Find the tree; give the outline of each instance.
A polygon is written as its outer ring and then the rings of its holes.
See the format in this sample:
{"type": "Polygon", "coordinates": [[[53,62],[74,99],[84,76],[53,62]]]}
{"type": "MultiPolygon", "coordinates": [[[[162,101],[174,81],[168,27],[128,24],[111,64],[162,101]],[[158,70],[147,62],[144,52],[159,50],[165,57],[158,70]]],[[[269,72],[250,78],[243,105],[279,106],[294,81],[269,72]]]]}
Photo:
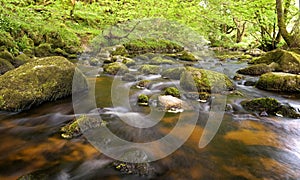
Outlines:
{"type": "MultiPolygon", "coordinates": [[[[286,0],[285,6],[285,10],[283,10],[283,1],[281,0],[276,0],[277,19],[278,25],[279,30],[281,35],[287,44],[290,48],[299,47],[300,47],[300,42],[299,26],[298,29],[295,25],[294,31],[289,32],[287,31],[286,18],[287,18],[286,15],[289,9],[291,2],[291,0],[286,0]]],[[[296,25],[299,24],[300,15],[299,15],[297,20],[296,25]]]]}

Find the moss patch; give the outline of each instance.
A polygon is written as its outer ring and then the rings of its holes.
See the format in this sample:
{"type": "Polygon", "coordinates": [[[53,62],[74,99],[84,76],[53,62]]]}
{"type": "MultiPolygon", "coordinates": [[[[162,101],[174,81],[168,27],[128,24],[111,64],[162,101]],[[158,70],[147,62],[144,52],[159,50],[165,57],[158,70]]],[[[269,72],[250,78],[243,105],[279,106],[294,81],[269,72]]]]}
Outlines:
{"type": "Polygon", "coordinates": [[[42,43],[44,44],[41,44],[37,47],[35,49],[35,54],[37,57],[41,57],[50,56],[52,54],[51,45],[47,43],[42,43]]]}
{"type": "Polygon", "coordinates": [[[0,58],[5,59],[12,63],[14,59],[14,57],[11,53],[6,50],[1,52],[0,53],[0,58]]]}
{"type": "Polygon", "coordinates": [[[255,64],[257,65],[252,65],[248,67],[238,70],[237,73],[241,74],[250,75],[259,75],[264,74],[269,72],[273,72],[271,71],[275,70],[266,64],[255,64]]]}
{"type": "Polygon", "coordinates": [[[300,92],[300,75],[298,75],[287,73],[266,73],[261,76],[256,85],[257,88],[265,90],[283,92],[300,92]]]}
{"type": "Polygon", "coordinates": [[[181,87],[188,91],[209,92],[213,92],[218,93],[223,91],[232,90],[235,88],[234,85],[230,79],[224,74],[213,71],[191,67],[187,67],[185,71],[182,74],[180,79],[180,83],[181,87]]]}
{"type": "Polygon", "coordinates": [[[185,51],[180,52],[182,53],[177,53],[177,57],[181,60],[186,61],[197,61],[197,59],[191,52],[185,51]]]}
{"type": "Polygon", "coordinates": [[[179,52],[183,50],[183,47],[171,41],[167,40],[158,39],[144,38],[146,39],[141,39],[131,40],[131,41],[124,44],[124,46],[130,55],[131,54],[144,54],[149,52],[158,53],[170,53],[179,52]]]}
{"type": "Polygon", "coordinates": [[[279,115],[279,114],[286,117],[295,118],[299,118],[300,116],[300,114],[296,112],[294,108],[285,105],[281,105],[276,99],[272,98],[257,98],[250,100],[242,101],[241,104],[246,110],[254,112],[262,112],[264,111],[272,115],[279,115]]]}
{"type": "Polygon", "coordinates": [[[7,60],[0,58],[0,75],[1,75],[15,68],[14,67],[8,60],[7,60]]]}
{"type": "Polygon", "coordinates": [[[0,77],[0,83],[2,87],[0,90],[0,94],[5,102],[1,107],[0,105],[0,110],[13,111],[18,111],[28,109],[33,106],[41,103],[47,101],[53,101],[60,98],[70,95],[72,92],[72,84],[73,76],[75,72],[79,73],[77,80],[79,84],[82,84],[77,91],[83,90],[87,88],[87,83],[85,79],[81,73],[75,71],[75,65],[74,65],[66,59],[62,57],[54,56],[44,58],[34,61],[32,61],[6,73],[0,77]]]}
{"type": "Polygon", "coordinates": [[[14,59],[13,64],[15,67],[18,67],[32,60],[31,59],[31,58],[25,54],[23,53],[19,55],[14,59]]]}
{"type": "Polygon", "coordinates": [[[148,105],[149,99],[149,97],[148,96],[144,94],[140,94],[138,97],[137,101],[139,105],[148,105]]]}
{"type": "Polygon", "coordinates": [[[293,73],[297,74],[300,73],[300,55],[296,53],[291,51],[287,51],[279,49],[275,50],[274,50],[267,53],[261,57],[254,59],[248,63],[253,64],[259,64],[264,63],[268,65],[274,62],[278,64],[278,68],[275,70],[279,71],[293,73]]]}
{"type": "Polygon", "coordinates": [[[103,67],[105,73],[112,75],[122,75],[129,72],[128,68],[127,67],[127,66],[122,63],[118,62],[113,62],[115,63],[105,64],[103,67]]]}
{"type": "Polygon", "coordinates": [[[142,73],[147,74],[158,74],[160,71],[160,66],[156,65],[150,65],[144,64],[146,65],[142,65],[139,69],[142,73]]]}
{"type": "Polygon", "coordinates": [[[180,94],[179,90],[175,87],[167,87],[169,88],[165,89],[164,94],[167,95],[171,95],[171,96],[180,98],[180,94]]]}
{"type": "Polygon", "coordinates": [[[172,60],[163,58],[159,56],[157,57],[155,57],[150,60],[149,64],[155,65],[166,64],[174,64],[174,62],[172,60]]]}

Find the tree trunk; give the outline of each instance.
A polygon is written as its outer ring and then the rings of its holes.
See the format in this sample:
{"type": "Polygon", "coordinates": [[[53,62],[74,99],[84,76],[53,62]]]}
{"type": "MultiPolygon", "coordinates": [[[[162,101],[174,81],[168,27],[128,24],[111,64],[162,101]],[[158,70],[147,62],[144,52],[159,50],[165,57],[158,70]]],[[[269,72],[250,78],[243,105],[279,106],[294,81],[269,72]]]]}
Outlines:
{"type": "Polygon", "coordinates": [[[294,40],[289,32],[287,31],[285,21],[285,15],[283,11],[282,0],[276,0],[277,19],[278,23],[278,27],[281,35],[289,47],[296,47],[300,45],[299,43],[298,37],[294,40]]]}
{"type": "Polygon", "coordinates": [[[233,18],[233,20],[236,26],[237,31],[236,38],[236,43],[238,43],[242,41],[242,37],[244,36],[246,26],[246,22],[240,23],[242,22],[240,22],[235,18],[233,18]]]}

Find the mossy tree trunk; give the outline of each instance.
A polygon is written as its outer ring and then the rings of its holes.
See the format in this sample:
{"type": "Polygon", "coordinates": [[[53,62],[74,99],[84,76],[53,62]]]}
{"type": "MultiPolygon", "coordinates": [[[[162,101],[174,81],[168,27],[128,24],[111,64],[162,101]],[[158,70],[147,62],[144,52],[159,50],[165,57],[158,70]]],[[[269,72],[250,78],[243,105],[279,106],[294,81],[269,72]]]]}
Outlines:
{"type": "Polygon", "coordinates": [[[296,47],[300,47],[300,41],[299,34],[295,33],[293,35],[287,31],[286,22],[286,15],[291,2],[291,0],[287,0],[285,3],[285,10],[286,12],[283,11],[283,1],[281,0],[276,0],[277,19],[278,23],[278,27],[281,34],[281,35],[287,44],[290,48],[296,47]]]}

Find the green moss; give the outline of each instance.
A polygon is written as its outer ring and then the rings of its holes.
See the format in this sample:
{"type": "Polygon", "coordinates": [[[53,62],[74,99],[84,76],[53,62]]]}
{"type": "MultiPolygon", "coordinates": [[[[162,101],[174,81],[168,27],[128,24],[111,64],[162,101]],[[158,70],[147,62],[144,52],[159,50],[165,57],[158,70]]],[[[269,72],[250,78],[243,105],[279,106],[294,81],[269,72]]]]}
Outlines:
{"type": "Polygon", "coordinates": [[[11,53],[6,50],[2,52],[0,52],[0,58],[5,59],[12,63],[14,59],[14,57],[11,53]]]}
{"type": "Polygon", "coordinates": [[[3,96],[0,96],[0,106],[3,106],[5,103],[3,96]]]}
{"type": "Polygon", "coordinates": [[[159,67],[161,66],[154,65],[150,65],[144,64],[146,65],[142,65],[139,69],[142,73],[147,74],[157,74],[159,73],[161,68],[159,67]]]}
{"type": "Polygon", "coordinates": [[[0,77],[0,83],[2,87],[0,90],[0,96],[2,96],[5,102],[5,105],[0,106],[0,110],[13,111],[18,111],[28,109],[33,106],[40,104],[46,101],[53,101],[60,98],[70,95],[72,93],[72,86],[73,76],[75,72],[79,73],[76,80],[77,80],[78,84],[81,84],[77,90],[73,89],[73,92],[81,91],[87,88],[87,83],[81,72],[74,71],[76,66],[63,57],[54,56],[40,59],[35,61],[31,61],[17,68],[6,73],[0,77]]]}
{"type": "Polygon", "coordinates": [[[149,99],[149,97],[148,96],[144,94],[140,94],[138,97],[137,101],[139,105],[148,105],[149,99]]]}
{"type": "Polygon", "coordinates": [[[257,88],[271,91],[288,92],[300,92],[300,75],[291,74],[287,73],[266,73],[261,76],[256,85],[257,88]]]}
{"type": "Polygon", "coordinates": [[[13,64],[15,67],[18,67],[30,61],[32,61],[30,60],[32,59],[25,54],[23,53],[19,55],[14,59],[13,64]]]}
{"type": "Polygon", "coordinates": [[[251,64],[259,64],[264,63],[269,65],[269,64],[273,63],[277,63],[278,65],[276,70],[279,71],[288,72],[297,74],[300,73],[300,55],[294,52],[282,50],[281,49],[278,49],[268,52],[264,55],[249,62],[251,64]]]}
{"type": "Polygon", "coordinates": [[[1,75],[15,68],[14,67],[8,60],[7,60],[0,58],[0,75],[1,75]]]}
{"type": "Polygon", "coordinates": [[[60,56],[68,57],[70,55],[62,49],[60,48],[55,48],[53,52],[53,54],[60,56]]]}
{"type": "Polygon", "coordinates": [[[126,58],[124,57],[122,61],[122,63],[126,65],[128,67],[133,66],[137,63],[134,62],[136,61],[130,58],[126,58]]]}
{"type": "Polygon", "coordinates": [[[177,56],[180,60],[187,61],[197,61],[197,58],[190,52],[186,51],[182,51],[182,52],[177,54],[177,56]]]}
{"type": "Polygon", "coordinates": [[[176,97],[180,98],[178,97],[180,97],[180,93],[178,89],[175,87],[167,87],[169,88],[165,89],[164,94],[166,95],[170,95],[176,97]]]}
{"type": "Polygon", "coordinates": [[[128,56],[128,53],[125,47],[121,45],[120,46],[116,46],[115,50],[111,52],[111,55],[114,56],[118,55],[123,56],[128,56]]]}
{"type": "Polygon", "coordinates": [[[50,56],[52,54],[51,51],[51,45],[47,43],[42,43],[44,44],[41,44],[37,47],[35,49],[35,55],[38,57],[43,57],[50,56]]]}
{"type": "Polygon", "coordinates": [[[254,64],[256,65],[252,65],[242,69],[241,69],[236,72],[240,74],[251,75],[259,75],[264,74],[269,72],[273,72],[271,71],[275,70],[266,64],[254,64]]]}
{"type": "Polygon", "coordinates": [[[130,55],[131,54],[144,54],[149,52],[158,53],[169,53],[178,52],[183,50],[183,47],[173,42],[168,40],[158,39],[144,38],[146,39],[138,39],[132,40],[124,44],[124,46],[130,55]]]}
{"type": "Polygon", "coordinates": [[[181,76],[182,72],[186,69],[183,67],[176,67],[178,68],[173,68],[167,69],[162,72],[162,77],[165,77],[166,78],[179,80],[181,76]]]}
{"type": "Polygon", "coordinates": [[[63,138],[68,139],[78,136],[80,133],[80,128],[77,120],[61,128],[61,130],[63,133],[61,135],[63,138]]]}
{"type": "Polygon", "coordinates": [[[105,73],[112,75],[122,75],[129,72],[128,68],[127,67],[127,66],[122,63],[118,62],[113,62],[115,63],[105,64],[103,67],[105,73]]]}
{"type": "Polygon", "coordinates": [[[89,62],[91,66],[98,66],[99,64],[99,60],[96,58],[93,58],[89,59],[89,62]]]}
{"type": "Polygon", "coordinates": [[[172,60],[163,58],[159,56],[157,57],[155,57],[150,60],[149,64],[155,65],[166,64],[174,64],[174,62],[172,60]]]}
{"type": "Polygon", "coordinates": [[[281,105],[280,102],[273,98],[268,98],[270,97],[266,98],[254,98],[256,99],[242,101],[241,104],[246,110],[254,112],[262,112],[264,111],[272,115],[281,115],[286,117],[295,118],[299,118],[300,116],[300,114],[295,111],[295,109],[286,105],[281,105]]]}
{"type": "Polygon", "coordinates": [[[213,71],[191,67],[187,67],[185,71],[182,74],[180,79],[180,83],[181,87],[188,91],[209,92],[216,92],[216,93],[228,90],[232,90],[235,88],[234,85],[228,77],[224,74],[213,71]]]}

